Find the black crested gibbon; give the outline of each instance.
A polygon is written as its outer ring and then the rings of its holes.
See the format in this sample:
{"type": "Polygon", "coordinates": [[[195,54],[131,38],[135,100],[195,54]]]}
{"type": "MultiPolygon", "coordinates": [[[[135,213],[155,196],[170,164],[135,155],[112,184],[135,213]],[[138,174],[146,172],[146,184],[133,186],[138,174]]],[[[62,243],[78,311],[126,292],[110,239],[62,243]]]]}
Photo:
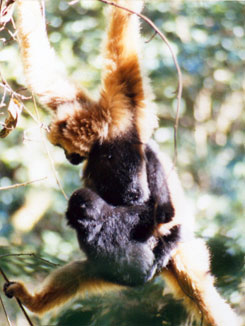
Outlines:
{"type": "MultiPolygon", "coordinates": [[[[22,283],[14,282],[5,284],[5,294],[10,297],[15,296],[30,310],[37,313],[43,313],[77,295],[86,292],[96,293],[119,289],[145,283],[157,274],[161,275],[171,288],[176,298],[183,300],[188,310],[194,313],[197,319],[203,319],[203,325],[232,326],[240,325],[238,318],[227,303],[219,295],[214,285],[214,279],[210,272],[209,252],[203,240],[195,238],[193,230],[193,218],[186,201],[178,178],[169,159],[162,153],[156,153],[148,143],[157,120],[152,105],[151,91],[146,77],[142,75],[139,58],[140,45],[139,22],[138,18],[121,9],[109,7],[109,23],[104,48],[103,79],[100,100],[93,101],[82,88],[77,89],[57,67],[55,55],[48,42],[45,21],[39,1],[17,0],[18,35],[28,87],[39,97],[41,103],[49,107],[55,113],[48,136],[51,142],[62,147],[71,163],[79,164],[82,160],[86,160],[84,172],[85,189],[80,189],[74,192],[70,199],[66,215],[70,226],[75,227],[80,245],[87,255],[87,261],[75,261],[56,270],[48,277],[40,291],[31,295],[22,283]]],[[[142,8],[142,1],[119,0],[114,1],[139,13],[142,8]]]]}

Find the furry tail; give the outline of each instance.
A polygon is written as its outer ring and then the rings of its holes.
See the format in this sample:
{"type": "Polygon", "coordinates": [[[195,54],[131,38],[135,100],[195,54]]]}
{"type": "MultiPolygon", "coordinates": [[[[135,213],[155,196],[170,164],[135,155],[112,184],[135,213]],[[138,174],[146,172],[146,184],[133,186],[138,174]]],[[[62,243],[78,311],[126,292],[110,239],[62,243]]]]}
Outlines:
{"type": "Polygon", "coordinates": [[[162,274],[165,279],[172,290],[176,298],[183,299],[186,306],[190,312],[195,314],[196,318],[203,320],[203,325],[220,326],[240,326],[241,324],[238,318],[231,308],[219,294],[214,285],[214,279],[210,273],[209,268],[209,252],[204,242],[199,239],[195,239],[185,243],[180,243],[177,250],[173,256],[168,269],[164,270],[162,274]]]}

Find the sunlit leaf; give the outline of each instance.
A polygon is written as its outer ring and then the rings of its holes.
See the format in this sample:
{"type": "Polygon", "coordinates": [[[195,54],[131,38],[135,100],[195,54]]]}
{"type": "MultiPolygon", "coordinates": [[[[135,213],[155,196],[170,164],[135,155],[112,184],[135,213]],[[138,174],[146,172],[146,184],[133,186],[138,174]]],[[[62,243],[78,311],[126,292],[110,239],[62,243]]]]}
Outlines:
{"type": "Polygon", "coordinates": [[[11,98],[11,99],[8,106],[8,116],[3,125],[3,129],[0,132],[0,138],[4,138],[8,136],[11,131],[13,131],[13,129],[15,129],[21,114],[22,110],[22,104],[17,100],[13,98],[11,98]]]}

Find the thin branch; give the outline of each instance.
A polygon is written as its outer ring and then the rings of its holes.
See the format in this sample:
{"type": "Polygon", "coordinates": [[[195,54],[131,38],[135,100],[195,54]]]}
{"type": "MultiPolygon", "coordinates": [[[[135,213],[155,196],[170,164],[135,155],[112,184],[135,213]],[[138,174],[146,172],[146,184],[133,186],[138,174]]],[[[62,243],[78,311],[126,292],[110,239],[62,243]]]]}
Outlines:
{"type": "Polygon", "coordinates": [[[49,261],[39,256],[34,253],[14,253],[10,254],[6,254],[0,255],[0,259],[8,257],[17,257],[26,256],[33,257],[50,265],[56,267],[61,266],[58,264],[56,264],[49,261]]]}
{"type": "Polygon", "coordinates": [[[0,104],[0,108],[3,107],[5,107],[6,106],[5,101],[6,96],[7,92],[6,88],[4,88],[3,93],[2,99],[0,104]]]}
{"type": "MultiPolygon", "coordinates": [[[[48,148],[45,137],[43,133],[43,131],[40,127],[40,132],[42,140],[44,146],[49,159],[50,163],[54,176],[56,180],[56,182],[59,188],[66,200],[68,200],[68,198],[63,188],[61,183],[57,172],[55,168],[55,164],[53,159],[48,148]]],[[[33,95],[33,99],[34,107],[36,112],[37,118],[40,124],[41,124],[41,122],[39,112],[36,103],[35,97],[33,95]]]]}
{"type": "Polygon", "coordinates": [[[16,184],[4,187],[0,187],[0,191],[8,190],[10,189],[14,189],[19,187],[26,186],[30,184],[45,180],[46,179],[48,178],[46,177],[44,177],[42,178],[30,181],[23,183],[16,184]]]}
{"type": "MultiPolygon", "coordinates": [[[[24,315],[28,322],[30,326],[34,326],[34,325],[31,320],[26,311],[21,302],[18,298],[15,297],[16,300],[24,315]]],[[[6,283],[10,283],[10,282],[6,275],[3,271],[1,267],[0,268],[0,273],[1,273],[3,277],[6,282],[6,283]]]]}
{"type": "MultiPolygon", "coordinates": [[[[23,103],[22,101],[23,108],[31,117],[38,125],[39,123],[39,122],[29,109],[23,104],[23,103]]],[[[48,129],[46,128],[48,127],[44,128],[44,129],[48,129]]]]}
{"type": "Polygon", "coordinates": [[[2,81],[2,83],[0,83],[0,86],[7,89],[8,92],[13,96],[19,99],[20,100],[26,100],[31,98],[32,97],[27,97],[18,93],[14,91],[3,76],[1,72],[0,73],[0,77],[2,81]]]}
{"type": "Polygon", "coordinates": [[[1,295],[0,296],[0,302],[2,306],[4,313],[5,316],[8,324],[10,326],[12,326],[12,324],[9,318],[3,302],[1,295]]]}
{"type": "Polygon", "coordinates": [[[27,97],[18,93],[14,91],[3,76],[1,72],[0,73],[0,77],[2,81],[1,83],[0,81],[0,88],[1,86],[4,90],[4,95],[1,102],[1,106],[7,106],[4,104],[4,100],[6,96],[6,93],[9,93],[11,98],[16,98],[20,101],[22,105],[24,110],[29,114],[36,123],[38,123],[38,121],[34,115],[31,112],[24,104],[23,101],[31,99],[31,97],[29,96],[27,97]]]}
{"type": "Polygon", "coordinates": [[[177,133],[179,121],[179,115],[181,102],[183,85],[182,78],[182,74],[175,54],[167,38],[150,19],[144,15],[122,6],[110,1],[106,0],[97,0],[105,4],[111,5],[126,11],[132,14],[134,14],[143,20],[154,29],[154,30],[161,38],[166,44],[170,52],[174,62],[178,75],[178,84],[177,103],[176,118],[174,128],[174,164],[176,163],[177,159],[177,133]]]}
{"type": "Polygon", "coordinates": [[[151,42],[153,38],[157,35],[157,33],[155,30],[153,34],[147,41],[145,41],[146,44],[151,42]]]}
{"type": "Polygon", "coordinates": [[[28,97],[20,94],[19,93],[14,91],[3,76],[0,70],[0,77],[2,82],[0,82],[0,88],[1,86],[4,90],[4,95],[1,102],[1,104],[2,108],[4,104],[4,100],[6,96],[6,93],[9,93],[11,98],[16,98],[20,101],[22,105],[24,110],[30,115],[35,122],[39,124],[38,120],[36,118],[31,112],[24,104],[23,101],[31,99],[31,97],[29,95],[28,97]]]}
{"type": "Polygon", "coordinates": [[[11,18],[11,22],[13,26],[14,30],[16,30],[16,25],[14,21],[13,16],[11,18]]]}

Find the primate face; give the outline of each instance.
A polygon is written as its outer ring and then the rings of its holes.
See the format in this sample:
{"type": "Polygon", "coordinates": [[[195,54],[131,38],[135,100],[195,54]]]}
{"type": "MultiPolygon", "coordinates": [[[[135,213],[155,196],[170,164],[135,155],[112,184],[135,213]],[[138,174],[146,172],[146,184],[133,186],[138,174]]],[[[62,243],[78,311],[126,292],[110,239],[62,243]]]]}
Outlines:
{"type": "Polygon", "coordinates": [[[113,205],[129,205],[142,203],[149,198],[149,191],[143,145],[138,143],[132,143],[131,141],[118,139],[118,140],[101,144],[96,143],[89,154],[87,164],[85,168],[84,175],[86,184],[97,192],[104,200],[113,205]]]}
{"type": "Polygon", "coordinates": [[[65,154],[67,159],[71,164],[76,165],[80,164],[81,163],[85,160],[85,157],[82,156],[76,153],[68,154],[65,150],[65,154]]]}

